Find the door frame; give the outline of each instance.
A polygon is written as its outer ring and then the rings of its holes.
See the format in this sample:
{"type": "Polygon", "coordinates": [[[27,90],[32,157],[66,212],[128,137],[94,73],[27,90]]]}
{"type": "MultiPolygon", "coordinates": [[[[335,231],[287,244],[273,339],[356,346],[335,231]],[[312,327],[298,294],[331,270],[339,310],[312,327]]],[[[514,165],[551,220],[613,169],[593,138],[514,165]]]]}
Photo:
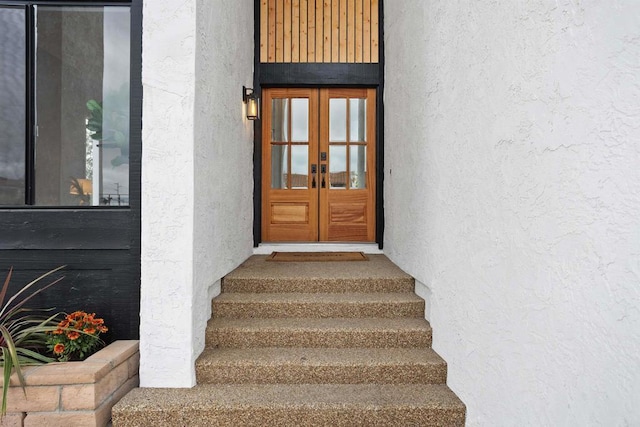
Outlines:
{"type": "MultiPolygon", "coordinates": [[[[384,233],[384,153],[385,149],[384,130],[384,75],[385,59],[384,36],[384,0],[378,0],[379,30],[379,62],[374,64],[330,63],[260,63],[260,0],[254,0],[254,72],[253,85],[256,94],[260,97],[262,88],[273,87],[335,87],[376,88],[376,206],[375,210],[376,222],[375,240],[379,248],[383,249],[384,233]]],[[[262,124],[260,119],[253,122],[254,136],[254,154],[253,158],[254,182],[254,224],[253,229],[254,247],[258,247],[261,242],[262,230],[262,124]]]]}

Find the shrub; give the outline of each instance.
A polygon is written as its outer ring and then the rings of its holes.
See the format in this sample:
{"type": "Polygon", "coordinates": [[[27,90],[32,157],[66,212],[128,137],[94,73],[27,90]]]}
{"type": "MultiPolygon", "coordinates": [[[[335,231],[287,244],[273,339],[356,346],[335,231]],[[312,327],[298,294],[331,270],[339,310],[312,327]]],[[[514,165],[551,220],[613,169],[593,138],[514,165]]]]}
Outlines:
{"type": "Polygon", "coordinates": [[[77,311],[68,315],[58,324],[56,329],[48,333],[47,345],[49,349],[59,361],[78,360],[82,360],[104,345],[104,342],[98,337],[102,333],[107,332],[108,328],[104,326],[104,321],[100,318],[96,318],[94,313],[89,314],[83,311],[77,311]]]}
{"type": "Polygon", "coordinates": [[[33,286],[52,274],[65,267],[61,266],[38,277],[23,287],[5,302],[13,269],[10,269],[0,293],[0,360],[2,364],[3,376],[2,403],[0,412],[3,417],[6,413],[6,401],[12,373],[15,368],[20,384],[24,391],[25,381],[22,372],[22,366],[47,363],[55,360],[43,354],[47,347],[48,332],[56,330],[58,313],[51,315],[43,314],[53,310],[35,309],[24,308],[25,303],[41,292],[59,282],[63,277],[56,279],[44,286],[34,290],[33,286]]]}

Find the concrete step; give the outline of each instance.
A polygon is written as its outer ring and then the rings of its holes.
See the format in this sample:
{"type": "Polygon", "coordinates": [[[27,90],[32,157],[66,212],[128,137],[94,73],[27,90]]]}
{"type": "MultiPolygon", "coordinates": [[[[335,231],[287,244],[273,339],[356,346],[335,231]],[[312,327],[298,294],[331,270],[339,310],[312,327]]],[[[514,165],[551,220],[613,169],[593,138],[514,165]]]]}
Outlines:
{"type": "Polygon", "coordinates": [[[134,389],[113,408],[113,427],[179,426],[202,427],[207,426],[232,427],[263,426],[301,426],[322,425],[339,427],[347,426],[464,426],[465,406],[454,393],[444,385],[387,385],[375,384],[353,385],[317,384],[285,385],[281,384],[263,385],[219,385],[203,384],[190,389],[134,389]]]}
{"type": "Polygon", "coordinates": [[[198,384],[214,383],[245,384],[267,384],[271,383],[292,384],[362,384],[367,383],[390,384],[442,384],[446,382],[447,369],[445,361],[430,348],[412,349],[383,349],[369,348],[365,349],[305,348],[257,348],[253,349],[206,349],[196,361],[196,376],[198,384]]]}
{"type": "Polygon", "coordinates": [[[212,348],[296,347],[357,348],[423,348],[431,346],[432,338],[431,328],[427,320],[409,318],[397,319],[357,318],[353,319],[341,318],[322,319],[304,318],[248,319],[218,319],[209,319],[206,331],[206,347],[212,348]]]}
{"type": "Polygon", "coordinates": [[[243,293],[223,293],[212,300],[212,314],[214,318],[277,318],[281,317],[308,318],[324,318],[339,317],[346,318],[369,317],[385,318],[424,317],[424,300],[413,293],[332,293],[277,293],[273,294],[243,293]]]}
{"type": "Polygon", "coordinates": [[[266,256],[255,256],[251,257],[235,270],[225,277],[222,283],[222,293],[240,293],[324,293],[385,292],[398,293],[414,291],[414,279],[396,266],[383,255],[368,255],[370,261],[344,262],[265,262],[266,256]]]}

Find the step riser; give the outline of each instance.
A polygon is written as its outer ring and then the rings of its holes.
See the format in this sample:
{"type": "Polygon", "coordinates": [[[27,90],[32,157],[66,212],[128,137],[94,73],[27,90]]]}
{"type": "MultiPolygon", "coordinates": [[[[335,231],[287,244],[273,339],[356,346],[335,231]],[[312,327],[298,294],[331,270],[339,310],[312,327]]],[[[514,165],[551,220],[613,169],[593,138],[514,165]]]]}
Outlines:
{"type": "Polygon", "coordinates": [[[411,407],[391,407],[375,406],[368,408],[346,408],[342,406],[334,405],[326,407],[299,407],[279,408],[251,407],[235,409],[221,408],[217,409],[197,410],[184,409],[179,411],[169,412],[146,411],[142,413],[113,413],[113,426],[142,427],[152,426],[175,427],[208,427],[212,426],[223,427],[305,426],[320,425],[339,427],[366,426],[446,426],[451,427],[464,426],[465,414],[464,410],[411,407]]]}
{"type": "Polygon", "coordinates": [[[244,365],[240,366],[218,365],[212,365],[200,366],[196,365],[196,373],[197,383],[202,384],[269,384],[273,383],[288,384],[432,384],[445,384],[447,372],[445,365],[433,366],[434,365],[374,366],[292,366],[288,365],[272,366],[266,366],[244,365]]]}
{"type": "Polygon", "coordinates": [[[405,278],[377,279],[351,279],[345,280],[337,279],[230,279],[225,278],[222,283],[222,292],[229,293],[350,293],[354,292],[371,293],[396,293],[413,292],[415,287],[413,279],[405,278]]]}
{"type": "Polygon", "coordinates": [[[427,330],[355,331],[329,331],[285,330],[248,331],[241,329],[229,328],[221,329],[208,329],[206,333],[207,348],[246,348],[265,347],[350,348],[413,348],[430,347],[432,340],[431,331],[427,330]]]}
{"type": "Polygon", "coordinates": [[[217,318],[329,318],[335,317],[348,318],[366,318],[370,317],[381,318],[422,318],[424,314],[424,302],[378,303],[352,303],[348,304],[306,303],[258,303],[220,302],[214,300],[212,307],[212,317],[217,318]]]}

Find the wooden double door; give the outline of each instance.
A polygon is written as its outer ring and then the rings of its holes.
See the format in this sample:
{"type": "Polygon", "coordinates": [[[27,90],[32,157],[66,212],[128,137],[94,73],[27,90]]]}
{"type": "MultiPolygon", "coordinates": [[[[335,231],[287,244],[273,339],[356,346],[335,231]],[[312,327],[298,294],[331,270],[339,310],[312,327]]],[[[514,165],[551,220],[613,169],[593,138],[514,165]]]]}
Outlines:
{"type": "Polygon", "coordinates": [[[376,89],[300,88],[272,88],[262,90],[262,242],[371,242],[375,241],[376,129],[376,89]]]}

